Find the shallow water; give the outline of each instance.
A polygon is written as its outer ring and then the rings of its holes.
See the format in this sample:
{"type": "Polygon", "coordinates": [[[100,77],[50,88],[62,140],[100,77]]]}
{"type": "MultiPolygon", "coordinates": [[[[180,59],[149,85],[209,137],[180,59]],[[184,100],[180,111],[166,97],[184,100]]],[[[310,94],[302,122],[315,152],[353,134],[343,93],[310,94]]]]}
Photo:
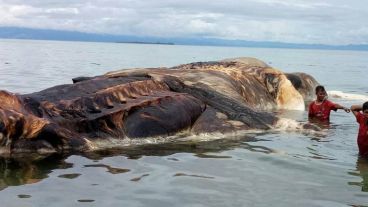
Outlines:
{"type": "MultiPolygon", "coordinates": [[[[23,159],[0,159],[0,192],[1,206],[115,206],[123,204],[132,206],[368,206],[368,161],[357,156],[356,135],[358,126],[355,122],[352,114],[339,111],[331,113],[331,125],[320,133],[311,133],[307,131],[297,131],[292,128],[233,136],[222,137],[201,136],[175,142],[163,143],[153,139],[148,139],[139,144],[85,154],[56,156],[34,161],[23,159]]],[[[274,49],[156,45],[38,41],[16,40],[0,40],[0,88],[19,93],[30,93],[58,84],[71,83],[71,77],[99,75],[109,71],[124,68],[171,66],[188,62],[217,60],[232,57],[249,56],[258,58],[277,68],[287,72],[301,71],[311,74],[330,91],[330,99],[347,106],[365,101],[368,94],[368,88],[364,79],[368,64],[367,52],[345,51],[274,49]]],[[[306,111],[279,111],[277,115],[299,122],[306,122],[306,111]]],[[[292,126],[294,121],[286,122],[292,126]]]]}

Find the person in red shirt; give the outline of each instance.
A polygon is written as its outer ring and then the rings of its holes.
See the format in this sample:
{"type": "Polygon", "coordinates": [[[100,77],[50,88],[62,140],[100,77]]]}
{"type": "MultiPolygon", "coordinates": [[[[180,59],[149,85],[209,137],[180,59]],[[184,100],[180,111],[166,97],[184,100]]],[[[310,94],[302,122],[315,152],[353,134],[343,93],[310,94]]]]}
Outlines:
{"type": "Polygon", "coordinates": [[[359,130],[357,140],[357,142],[359,150],[359,154],[363,156],[368,157],[368,102],[366,102],[362,105],[353,105],[351,106],[351,110],[356,118],[356,119],[359,124],[359,130]]]}
{"type": "Polygon", "coordinates": [[[309,107],[308,116],[311,121],[317,121],[325,123],[325,122],[329,122],[329,119],[331,110],[337,111],[335,110],[340,109],[346,110],[344,111],[348,113],[351,111],[347,108],[340,105],[327,100],[327,94],[325,89],[323,86],[319,85],[320,86],[317,86],[315,90],[317,98],[316,100],[311,103],[310,103],[309,107]]]}

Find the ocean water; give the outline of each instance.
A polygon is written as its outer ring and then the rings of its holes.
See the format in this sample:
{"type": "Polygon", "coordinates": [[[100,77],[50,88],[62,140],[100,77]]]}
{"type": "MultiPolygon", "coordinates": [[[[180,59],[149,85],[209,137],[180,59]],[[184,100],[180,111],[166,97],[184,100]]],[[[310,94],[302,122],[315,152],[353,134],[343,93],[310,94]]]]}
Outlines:
{"type": "MultiPolygon", "coordinates": [[[[356,142],[358,126],[352,115],[342,111],[332,112],[330,126],[319,133],[295,130],[293,124],[307,121],[307,111],[284,111],[278,111],[279,116],[287,119],[279,129],[265,132],[254,132],[234,137],[219,137],[207,135],[179,141],[160,142],[154,139],[148,139],[139,144],[84,154],[75,155],[57,155],[38,160],[0,158],[0,193],[1,207],[24,206],[122,206],[278,206],[368,206],[368,160],[359,157],[356,142]]],[[[235,57],[254,57],[262,60],[274,67],[286,72],[305,72],[312,75],[327,88],[331,100],[346,106],[368,102],[368,86],[365,79],[368,68],[368,52],[348,51],[248,48],[134,44],[16,40],[0,40],[0,89],[23,94],[38,91],[59,84],[71,83],[72,77],[100,75],[109,71],[128,68],[172,66],[192,62],[217,60],[235,57]]]]}

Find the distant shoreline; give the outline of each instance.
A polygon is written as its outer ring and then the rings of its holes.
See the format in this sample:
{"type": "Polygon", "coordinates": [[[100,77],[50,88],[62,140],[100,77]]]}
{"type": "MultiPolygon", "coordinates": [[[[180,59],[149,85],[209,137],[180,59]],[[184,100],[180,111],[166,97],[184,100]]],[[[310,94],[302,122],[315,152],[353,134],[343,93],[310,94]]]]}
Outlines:
{"type": "Polygon", "coordinates": [[[124,43],[139,44],[152,44],[167,45],[175,45],[174,43],[170,42],[148,42],[132,41],[118,41],[114,43],[124,43]]]}
{"type": "Polygon", "coordinates": [[[180,45],[203,46],[234,47],[263,48],[307,49],[328,50],[341,50],[364,51],[368,51],[368,44],[331,45],[319,44],[290,43],[284,42],[260,41],[254,41],[211,38],[191,37],[158,37],[126,35],[113,35],[109,34],[87,33],[72,31],[55,30],[14,27],[0,27],[0,39],[18,39],[41,40],[68,41],[95,42],[123,43],[132,44],[170,45],[180,45]]]}

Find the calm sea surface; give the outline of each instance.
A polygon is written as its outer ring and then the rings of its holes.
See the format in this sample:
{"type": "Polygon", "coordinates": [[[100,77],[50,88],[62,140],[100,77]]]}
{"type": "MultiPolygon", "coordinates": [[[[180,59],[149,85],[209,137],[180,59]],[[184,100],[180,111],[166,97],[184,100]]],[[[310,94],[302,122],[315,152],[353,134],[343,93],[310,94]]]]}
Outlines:
{"type": "MultiPolygon", "coordinates": [[[[305,206],[368,206],[368,159],[358,158],[356,140],[358,126],[352,115],[342,111],[332,112],[330,127],[319,134],[283,130],[216,139],[207,138],[177,143],[173,142],[156,144],[151,139],[152,144],[137,145],[80,155],[72,155],[54,156],[36,161],[16,160],[0,158],[0,207],[85,206],[151,206],[155,207],[170,206],[305,206]]],[[[128,44],[14,40],[0,40],[0,89],[18,93],[28,93],[38,91],[59,84],[71,83],[73,77],[99,75],[109,71],[126,68],[172,66],[190,62],[220,60],[226,58],[246,56],[260,59],[272,66],[287,72],[305,72],[311,74],[330,91],[330,99],[346,106],[363,103],[368,97],[367,73],[368,69],[368,52],[347,51],[310,50],[247,48],[159,45],[128,44]]],[[[279,111],[280,116],[303,122],[307,120],[305,111],[279,111]]]]}

